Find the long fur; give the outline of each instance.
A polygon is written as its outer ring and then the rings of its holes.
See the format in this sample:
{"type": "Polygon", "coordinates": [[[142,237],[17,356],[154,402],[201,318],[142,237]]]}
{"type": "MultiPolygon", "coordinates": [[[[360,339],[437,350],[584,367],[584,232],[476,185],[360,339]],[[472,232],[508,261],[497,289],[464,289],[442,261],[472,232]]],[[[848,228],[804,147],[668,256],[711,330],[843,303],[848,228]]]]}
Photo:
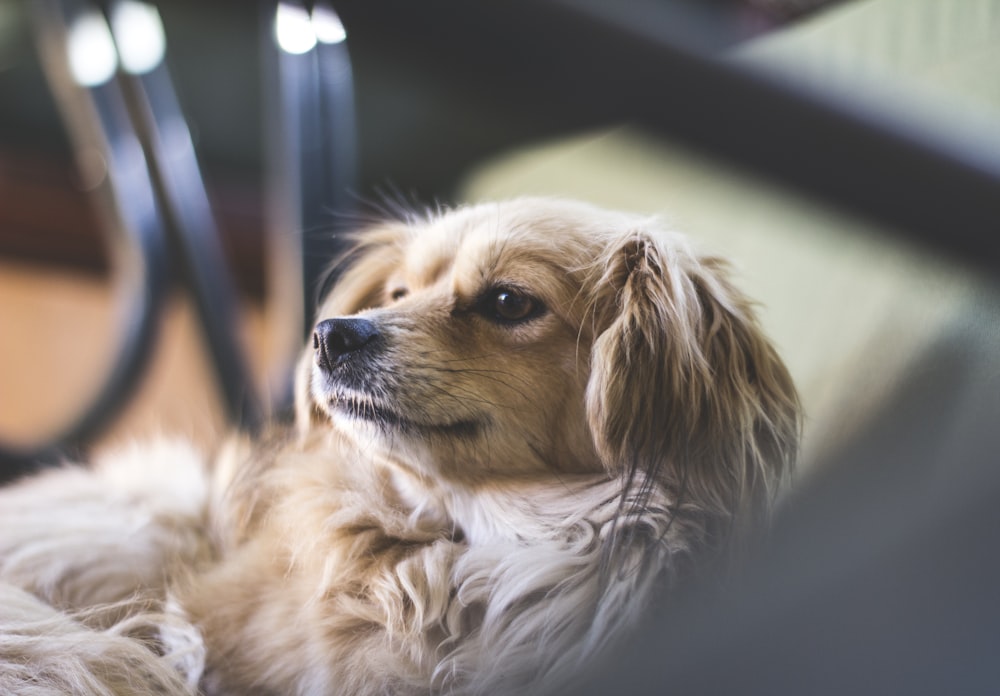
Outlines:
{"type": "Polygon", "coordinates": [[[566,685],[595,657],[629,631],[652,601],[711,558],[738,548],[762,524],[795,459],[799,424],[798,401],[788,373],[756,323],[750,302],[731,284],[722,260],[697,254],[682,237],[654,221],[556,199],[520,199],[375,226],[359,235],[349,265],[321,307],[318,320],[347,316],[364,323],[376,338],[327,362],[319,357],[330,345],[321,333],[304,352],[296,374],[296,426],[255,440],[234,438],[209,462],[182,445],[161,443],[82,468],[65,467],[0,492],[0,690],[28,693],[314,693],[383,694],[544,692],[566,685]],[[529,299],[525,315],[509,319],[495,311],[502,292],[529,299]]]}

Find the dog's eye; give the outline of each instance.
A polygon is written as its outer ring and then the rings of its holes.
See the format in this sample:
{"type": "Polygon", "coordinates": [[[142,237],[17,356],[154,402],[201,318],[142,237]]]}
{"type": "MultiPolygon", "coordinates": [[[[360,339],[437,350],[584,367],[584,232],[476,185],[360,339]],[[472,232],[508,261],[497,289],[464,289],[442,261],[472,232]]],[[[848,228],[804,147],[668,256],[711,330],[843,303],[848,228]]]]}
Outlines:
{"type": "Polygon", "coordinates": [[[522,291],[506,287],[500,287],[494,289],[486,294],[481,305],[484,314],[495,321],[510,323],[525,321],[539,315],[544,309],[540,302],[522,291]]]}
{"type": "Polygon", "coordinates": [[[396,301],[400,300],[408,294],[408,289],[404,287],[398,287],[394,289],[389,293],[391,301],[396,301]]]}

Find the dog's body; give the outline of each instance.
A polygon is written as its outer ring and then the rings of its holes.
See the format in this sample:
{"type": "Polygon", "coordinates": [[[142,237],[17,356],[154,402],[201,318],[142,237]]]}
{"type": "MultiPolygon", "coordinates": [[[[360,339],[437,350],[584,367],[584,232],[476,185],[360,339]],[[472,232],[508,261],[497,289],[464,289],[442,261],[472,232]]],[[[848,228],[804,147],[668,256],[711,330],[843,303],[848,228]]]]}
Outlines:
{"type": "Polygon", "coordinates": [[[211,466],[173,445],[100,463],[90,470],[62,469],[0,491],[0,587],[11,609],[0,609],[0,689],[27,684],[118,684],[118,672],[148,676],[156,693],[202,689],[209,693],[521,693],[563,685],[609,643],[621,637],[672,579],[762,520],[795,455],[798,403],[787,372],[757,327],[747,302],[728,282],[718,260],[695,255],[681,238],[639,218],[560,201],[526,199],[463,209],[430,219],[380,225],[361,236],[352,264],[323,304],[313,341],[298,368],[297,430],[255,442],[235,440],[211,466]],[[41,649],[40,636],[55,631],[67,636],[94,635],[138,650],[97,655],[100,641],[61,662],[41,649]]]}

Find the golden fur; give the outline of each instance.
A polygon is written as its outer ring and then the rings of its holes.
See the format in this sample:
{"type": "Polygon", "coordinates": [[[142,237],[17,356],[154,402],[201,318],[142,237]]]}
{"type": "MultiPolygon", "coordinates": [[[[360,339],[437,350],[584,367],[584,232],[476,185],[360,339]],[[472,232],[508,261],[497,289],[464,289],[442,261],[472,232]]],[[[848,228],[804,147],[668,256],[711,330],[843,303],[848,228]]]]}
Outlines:
{"type": "Polygon", "coordinates": [[[51,472],[0,491],[0,595],[20,598],[0,609],[0,690],[44,693],[77,683],[86,693],[342,693],[346,694],[517,693],[557,688],[630,628],[655,597],[710,554],[737,543],[763,521],[795,458],[799,406],[790,378],[719,259],[697,255],[682,237],[649,220],[560,200],[521,199],[376,226],[358,236],[349,267],[320,308],[315,345],[308,346],[297,369],[297,427],[254,442],[234,439],[210,467],[181,445],[162,444],[82,468],[51,472]],[[38,646],[40,636],[61,632],[103,637],[63,649],[62,665],[38,646]],[[129,665],[133,683],[121,688],[121,665],[129,665]]]}

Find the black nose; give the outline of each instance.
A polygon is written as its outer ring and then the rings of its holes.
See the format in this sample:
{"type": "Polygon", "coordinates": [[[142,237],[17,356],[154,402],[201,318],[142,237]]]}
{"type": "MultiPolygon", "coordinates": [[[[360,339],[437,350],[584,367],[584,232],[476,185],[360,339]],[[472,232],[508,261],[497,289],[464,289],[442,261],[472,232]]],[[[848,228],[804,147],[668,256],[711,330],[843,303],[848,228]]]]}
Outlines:
{"type": "Polygon", "coordinates": [[[355,318],[337,318],[322,321],[316,326],[313,336],[313,344],[316,351],[317,364],[326,371],[331,371],[341,358],[349,353],[356,351],[369,344],[380,335],[375,324],[367,319],[355,318]]]}

